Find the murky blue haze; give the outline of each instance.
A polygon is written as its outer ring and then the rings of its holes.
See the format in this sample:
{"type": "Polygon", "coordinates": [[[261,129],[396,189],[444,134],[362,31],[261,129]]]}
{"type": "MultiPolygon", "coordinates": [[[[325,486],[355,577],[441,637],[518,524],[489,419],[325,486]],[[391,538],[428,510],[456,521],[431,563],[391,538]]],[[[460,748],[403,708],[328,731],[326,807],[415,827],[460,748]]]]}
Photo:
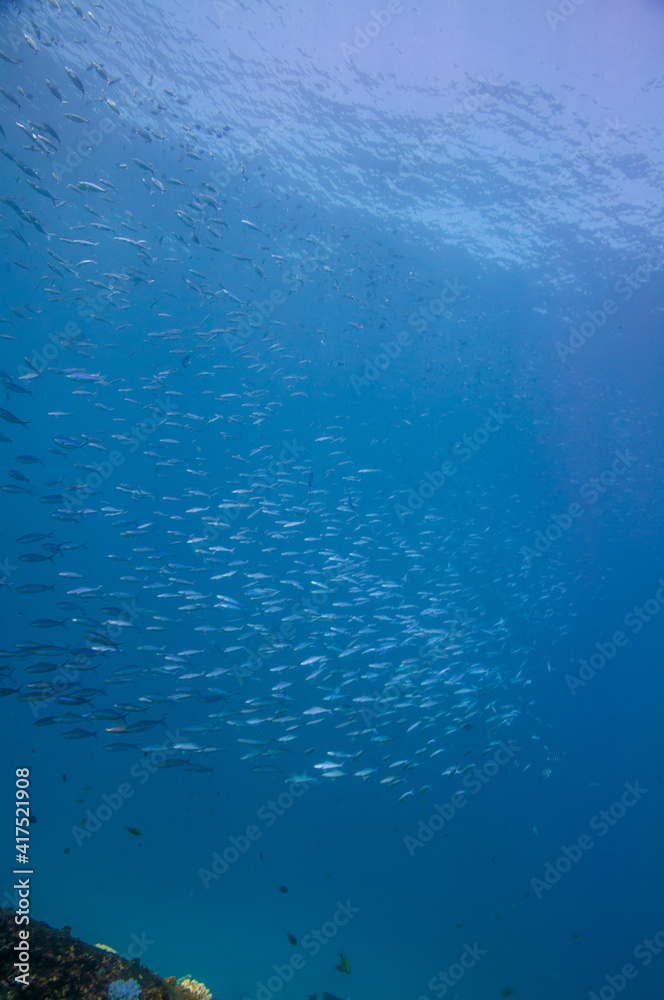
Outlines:
{"type": "MultiPolygon", "coordinates": [[[[664,981],[662,878],[662,362],[662,6],[655,2],[474,5],[423,0],[373,8],[350,3],[241,0],[83,5],[3,3],[0,19],[2,159],[2,403],[3,795],[11,808],[15,767],[31,768],[32,916],[139,960],[162,975],[192,975],[223,1000],[323,997],[381,1000],[600,997],[652,1000],[664,981]]],[[[12,808],[2,828],[4,906],[12,906],[12,808]]]]}

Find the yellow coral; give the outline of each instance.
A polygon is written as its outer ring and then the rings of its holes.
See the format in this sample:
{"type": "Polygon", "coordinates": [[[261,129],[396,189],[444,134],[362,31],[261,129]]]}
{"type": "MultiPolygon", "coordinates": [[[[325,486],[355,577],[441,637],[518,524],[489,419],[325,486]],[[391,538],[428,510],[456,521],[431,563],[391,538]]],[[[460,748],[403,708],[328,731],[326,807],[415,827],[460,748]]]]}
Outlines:
{"type": "Polygon", "coordinates": [[[117,954],[117,951],[109,946],[104,944],[98,943],[94,945],[97,948],[110,953],[117,954]]]}
{"type": "Polygon", "coordinates": [[[212,993],[201,983],[189,976],[185,976],[177,980],[177,986],[190,993],[198,1000],[212,1000],[212,993]]]}

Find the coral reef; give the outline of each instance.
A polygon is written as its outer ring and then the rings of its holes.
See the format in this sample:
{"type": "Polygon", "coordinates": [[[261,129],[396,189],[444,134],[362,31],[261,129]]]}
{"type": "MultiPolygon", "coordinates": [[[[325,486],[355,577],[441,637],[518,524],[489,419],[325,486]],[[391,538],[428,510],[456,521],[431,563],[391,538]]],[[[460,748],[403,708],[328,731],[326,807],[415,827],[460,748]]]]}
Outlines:
{"type": "Polygon", "coordinates": [[[212,996],[210,992],[204,984],[197,981],[190,976],[185,976],[177,980],[177,984],[181,989],[186,991],[197,1000],[212,1000],[212,996]]]}
{"type": "Polygon", "coordinates": [[[182,981],[205,991],[200,993],[176,982],[175,977],[162,978],[139,964],[138,960],[130,961],[124,959],[108,947],[93,946],[72,937],[70,928],[54,929],[44,923],[31,919],[29,944],[30,962],[29,984],[26,988],[14,981],[14,947],[19,943],[18,928],[14,922],[15,910],[0,908],[0,1000],[105,1000],[135,1000],[190,1000],[204,998],[211,1000],[210,991],[189,977],[182,981]],[[129,990],[134,992],[112,993],[112,988],[129,990]]]}
{"type": "Polygon", "coordinates": [[[118,980],[110,984],[108,988],[108,1000],[139,1000],[141,993],[141,988],[136,980],[132,979],[127,981],[118,980]]]}

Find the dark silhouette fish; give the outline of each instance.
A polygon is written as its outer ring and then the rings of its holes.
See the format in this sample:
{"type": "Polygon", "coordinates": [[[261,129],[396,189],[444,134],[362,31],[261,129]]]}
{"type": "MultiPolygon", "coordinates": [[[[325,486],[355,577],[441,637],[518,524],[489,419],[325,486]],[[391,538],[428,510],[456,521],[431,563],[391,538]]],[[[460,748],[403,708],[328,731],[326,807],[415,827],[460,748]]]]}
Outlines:
{"type": "Polygon", "coordinates": [[[25,426],[30,421],[22,421],[12,413],[6,409],[0,408],[0,417],[7,422],[15,424],[19,424],[25,426]]]}
{"type": "Polygon", "coordinates": [[[320,994],[313,994],[307,995],[307,1000],[342,1000],[342,998],[337,997],[337,996],[327,992],[320,994]]]}
{"type": "Polygon", "coordinates": [[[75,72],[70,68],[65,66],[65,70],[70,79],[74,84],[78,88],[82,94],[85,94],[85,90],[84,86],[82,82],[75,72]]]}

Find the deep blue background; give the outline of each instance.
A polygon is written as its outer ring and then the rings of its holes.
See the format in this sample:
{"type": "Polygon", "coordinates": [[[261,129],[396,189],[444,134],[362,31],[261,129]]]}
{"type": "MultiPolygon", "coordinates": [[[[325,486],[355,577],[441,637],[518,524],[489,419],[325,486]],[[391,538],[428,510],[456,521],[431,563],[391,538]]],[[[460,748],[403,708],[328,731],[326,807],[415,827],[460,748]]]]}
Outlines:
{"type": "MultiPolygon", "coordinates": [[[[29,425],[2,424],[4,466],[29,476],[29,494],[3,493],[3,667],[4,707],[2,795],[11,807],[14,767],[32,768],[33,916],[126,954],[137,937],[146,943],[140,961],[164,975],[192,975],[225,1000],[248,998],[299,950],[307,962],[277,994],[286,1000],[314,993],[368,999],[440,997],[428,983],[476,943],[486,953],[446,996],[585,997],[632,959],[635,946],[664,929],[661,901],[661,613],[634,635],[624,617],[659,588],[662,454],[661,9],[653,3],[584,5],[560,21],[532,3],[470,13],[464,4],[406,3],[364,48],[356,43],[375,15],[344,3],[220,3],[94,6],[95,21],[51,4],[2,6],[2,75],[3,128],[2,195],[39,220],[44,236],[6,200],[0,205],[6,277],[1,297],[4,407],[29,425]],[[127,739],[140,748],[164,743],[164,726],[132,738],[105,733],[114,723],[87,719],[35,728],[27,686],[56,676],[24,669],[45,658],[16,656],[17,644],[42,641],[73,649],[114,617],[105,607],[138,608],[115,651],[93,657],[78,683],[104,689],[87,705],[52,704],[37,716],[92,712],[155,694],[185,694],[144,711],[169,729],[207,723],[213,730],[180,739],[219,749],[190,756],[211,772],[164,769],[140,783],[140,751],[104,753],[107,743],[127,739]],[[462,769],[488,760],[501,740],[520,750],[413,858],[403,843],[462,787],[462,769]],[[227,725],[274,716],[278,682],[287,680],[296,737],[283,756],[243,760],[238,735],[275,741],[284,724],[227,725]],[[66,495],[114,451],[118,464],[66,522],[41,497],[66,495]],[[574,696],[564,678],[621,628],[630,641],[574,696]],[[206,891],[198,872],[254,823],[261,838],[206,891]],[[539,900],[532,881],[588,831],[595,846],[539,900]],[[649,791],[603,838],[588,825],[635,781],[649,791]],[[358,695],[378,700],[391,681],[398,701],[370,722],[393,741],[375,744],[356,717],[358,695]],[[258,813],[303,772],[321,777],[268,829],[258,813]],[[135,794],[80,846],[80,821],[127,781],[135,794]],[[610,297],[619,307],[583,346],[561,361],[559,345],[610,297]],[[301,941],[349,901],[360,912],[314,957],[301,941]],[[31,566],[18,557],[43,548],[15,541],[33,530],[84,546],[31,566]],[[627,450],[635,461],[594,503],[580,501],[580,490],[627,450]],[[530,559],[523,551],[576,501],[583,512],[548,550],[530,559]],[[15,122],[49,122],[61,140],[55,153],[34,148],[15,122]],[[466,462],[456,444],[482,427],[491,408],[506,418],[466,462]],[[399,512],[447,460],[457,472],[404,518],[399,512]],[[259,653],[267,629],[282,642],[242,684],[233,671],[259,653]],[[340,779],[324,780],[312,765],[362,751],[340,779]],[[647,277],[626,301],[615,287],[647,263],[647,277]],[[461,289],[436,318],[417,320],[449,287],[461,289]],[[57,204],[31,189],[16,160],[32,168],[57,204]],[[132,428],[157,413],[163,422],[132,446],[132,428]],[[169,598],[188,589],[204,596],[199,609],[169,598]],[[246,322],[278,291],[270,321],[246,322]],[[313,705],[335,709],[320,725],[302,713],[313,705]],[[241,602],[242,611],[213,608],[218,592],[241,602]],[[69,742],[60,733],[83,726],[98,736],[69,742]],[[403,348],[387,365],[383,350],[404,331],[403,348]],[[439,660],[427,656],[428,629],[438,629],[439,660]],[[56,586],[41,596],[16,589],[32,581],[56,586]],[[349,979],[334,969],[339,949],[351,959],[349,979]],[[80,585],[101,588],[88,601],[66,593],[80,585]],[[312,577],[331,592],[315,606],[312,577]],[[65,623],[43,631],[29,624],[44,617],[65,623]],[[86,384],[66,378],[82,369],[99,377],[86,384]],[[233,519],[212,533],[222,503],[233,519]],[[84,96],[67,77],[66,65],[84,81],[84,96]],[[101,623],[95,629],[70,621],[81,614],[101,623]],[[66,104],[48,92],[46,78],[58,84],[66,104]],[[163,658],[194,649],[179,665],[163,658]],[[74,190],[81,180],[108,192],[74,190]],[[229,693],[208,703],[210,686],[229,693]],[[28,453],[44,465],[15,462],[28,453]]],[[[630,1000],[651,1000],[664,980],[661,955],[622,991],[630,1000]]],[[[2,832],[5,886],[10,891],[13,833],[9,808],[2,832]]]]}

